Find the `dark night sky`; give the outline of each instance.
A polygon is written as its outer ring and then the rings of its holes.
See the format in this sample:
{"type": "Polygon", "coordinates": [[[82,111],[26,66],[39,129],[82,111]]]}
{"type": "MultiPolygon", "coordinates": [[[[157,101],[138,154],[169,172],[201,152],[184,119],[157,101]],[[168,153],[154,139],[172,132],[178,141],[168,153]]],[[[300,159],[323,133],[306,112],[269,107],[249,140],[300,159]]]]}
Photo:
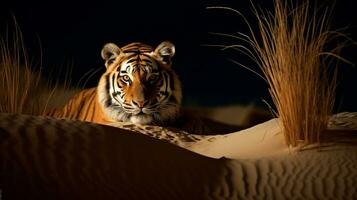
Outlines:
{"type": "MultiPolygon", "coordinates": [[[[267,85],[255,75],[227,60],[231,58],[249,64],[246,57],[233,52],[221,51],[216,48],[204,46],[204,44],[233,44],[234,41],[212,35],[208,32],[222,32],[226,33],[243,32],[247,33],[247,29],[240,17],[226,11],[212,10],[207,10],[206,6],[229,6],[240,11],[249,18],[251,14],[249,0],[183,1],[178,0],[154,1],[98,1],[94,3],[64,2],[54,2],[43,4],[28,2],[24,4],[16,3],[0,7],[0,30],[4,34],[9,23],[9,31],[13,30],[12,14],[14,15],[23,33],[26,46],[30,55],[34,60],[38,60],[40,49],[43,55],[42,64],[45,73],[54,70],[55,72],[64,71],[68,66],[73,67],[72,82],[77,83],[81,76],[91,69],[102,69],[88,81],[87,87],[95,86],[100,75],[104,70],[103,62],[100,56],[101,47],[108,42],[113,42],[121,46],[131,42],[138,41],[154,46],[165,40],[171,40],[176,46],[176,54],[174,60],[174,67],[180,76],[183,83],[185,100],[204,105],[216,105],[239,102],[246,103],[253,101],[262,106],[261,98],[270,101],[267,90],[267,85]]],[[[338,111],[348,110],[357,112],[357,68],[342,63],[340,74],[337,107],[338,111]]],[[[357,13],[353,4],[353,0],[336,0],[333,22],[333,26],[338,28],[349,26],[348,32],[357,42],[357,13]]],[[[357,63],[357,46],[347,48],[343,54],[355,64],[357,63]]],[[[264,8],[271,9],[272,0],[255,1],[264,8]]]]}

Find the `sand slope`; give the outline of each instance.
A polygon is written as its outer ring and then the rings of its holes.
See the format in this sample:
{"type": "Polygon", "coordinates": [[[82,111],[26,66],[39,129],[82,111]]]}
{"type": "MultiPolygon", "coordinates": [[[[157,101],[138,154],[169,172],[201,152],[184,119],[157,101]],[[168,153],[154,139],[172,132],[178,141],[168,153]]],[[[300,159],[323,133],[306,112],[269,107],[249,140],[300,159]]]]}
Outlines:
{"type": "Polygon", "coordinates": [[[248,158],[258,158],[289,153],[290,152],[288,147],[286,147],[281,129],[279,125],[279,120],[273,119],[269,121],[258,125],[248,129],[233,133],[221,136],[212,137],[208,137],[203,139],[190,147],[189,149],[197,153],[207,156],[211,157],[216,158],[224,157],[233,159],[248,158]]]}
{"type": "MultiPolygon", "coordinates": [[[[282,145],[282,138],[277,121],[273,120],[244,131],[223,136],[195,137],[197,139],[180,140],[181,144],[186,144],[186,148],[214,157],[226,156],[239,159],[219,159],[209,158],[169,143],[163,140],[158,140],[148,136],[112,127],[74,121],[19,115],[0,114],[0,187],[4,199],[357,199],[357,149],[355,145],[334,145],[321,148],[314,148],[300,152],[289,153],[288,148],[282,145]]],[[[159,132],[152,131],[151,134],[165,133],[164,128],[159,132]]],[[[145,130],[153,130],[151,127],[145,130]]]]}

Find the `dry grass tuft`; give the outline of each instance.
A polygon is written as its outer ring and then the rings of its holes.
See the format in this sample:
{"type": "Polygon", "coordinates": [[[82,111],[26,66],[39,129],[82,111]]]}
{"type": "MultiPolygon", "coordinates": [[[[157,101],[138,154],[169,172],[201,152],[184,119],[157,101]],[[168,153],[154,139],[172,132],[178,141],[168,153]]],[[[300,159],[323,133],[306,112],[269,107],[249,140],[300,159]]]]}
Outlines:
{"type": "Polygon", "coordinates": [[[28,59],[27,54],[24,47],[21,33],[17,28],[11,39],[8,34],[0,39],[0,73],[1,77],[0,82],[0,112],[33,114],[37,112],[35,106],[30,106],[31,102],[31,96],[36,94],[35,90],[40,87],[40,75],[31,71],[30,66],[28,59]]]}
{"type": "MultiPolygon", "coordinates": [[[[275,11],[273,14],[256,8],[252,3],[254,12],[257,19],[258,31],[258,35],[254,32],[247,19],[240,13],[233,9],[225,7],[211,7],[234,11],[243,18],[248,25],[250,30],[250,35],[239,33],[235,35],[219,34],[235,38],[248,45],[237,45],[225,46],[225,48],[233,48],[247,55],[255,61],[259,66],[264,76],[254,71],[268,83],[271,96],[276,107],[278,116],[281,120],[284,130],[285,138],[288,145],[296,146],[299,144],[309,144],[319,142],[320,134],[327,129],[328,119],[332,112],[335,97],[337,66],[337,60],[346,61],[338,55],[344,44],[339,44],[334,48],[327,50],[327,45],[333,40],[344,35],[336,31],[329,31],[329,13],[327,9],[322,13],[315,7],[313,8],[309,7],[309,2],[301,5],[290,5],[284,0],[275,0],[275,11]]],[[[252,69],[239,63],[242,66],[252,71],[252,69]]]]}
{"type": "Polygon", "coordinates": [[[72,96],[73,96],[74,90],[69,91],[69,83],[68,81],[64,84],[59,85],[58,82],[53,81],[47,81],[41,77],[41,71],[34,71],[35,67],[30,64],[21,33],[15,19],[15,31],[10,37],[8,33],[4,36],[0,37],[0,77],[1,75],[0,84],[0,112],[11,113],[18,113],[34,115],[42,115],[47,111],[53,108],[61,105],[65,102],[72,96]]]}

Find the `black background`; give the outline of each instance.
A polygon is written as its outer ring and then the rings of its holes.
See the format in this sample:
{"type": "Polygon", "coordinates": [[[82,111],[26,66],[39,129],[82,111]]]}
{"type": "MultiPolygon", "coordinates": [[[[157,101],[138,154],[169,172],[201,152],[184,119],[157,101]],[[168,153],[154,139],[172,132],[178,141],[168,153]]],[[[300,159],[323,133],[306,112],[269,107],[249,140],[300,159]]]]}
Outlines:
{"type": "MultiPolygon", "coordinates": [[[[86,87],[94,87],[105,69],[100,53],[102,46],[108,42],[113,42],[120,46],[136,41],[142,42],[154,46],[165,40],[171,40],[176,46],[176,53],[173,66],[178,73],[183,83],[184,97],[185,103],[204,105],[218,105],[234,103],[241,103],[245,104],[252,102],[264,106],[261,99],[271,102],[268,93],[268,87],[265,82],[249,71],[232,63],[229,59],[234,59],[256,69],[255,65],[248,60],[246,56],[230,51],[222,51],[218,48],[204,46],[212,44],[239,44],[239,41],[213,35],[209,32],[221,32],[231,34],[238,32],[248,33],[247,27],[243,22],[241,17],[227,11],[219,10],[208,10],[206,6],[228,6],[240,11],[254,24],[249,0],[183,1],[176,0],[172,1],[123,1],[112,1],[80,2],[49,2],[45,3],[33,2],[15,2],[3,4],[1,8],[0,28],[2,34],[14,31],[14,16],[22,32],[28,52],[34,65],[40,64],[44,73],[50,76],[63,79],[66,70],[72,67],[71,80],[73,85],[77,84],[82,76],[90,70],[100,70],[87,81],[86,87]]],[[[336,111],[357,111],[357,70],[355,66],[347,65],[341,62],[338,90],[338,99],[336,105],[336,111]]],[[[347,32],[357,42],[357,13],[353,4],[354,0],[337,0],[335,4],[332,28],[348,27],[347,32]]],[[[349,46],[342,52],[343,56],[357,64],[357,46],[349,46]]],[[[273,0],[261,0],[253,3],[271,11],[273,0]]],[[[321,1],[316,4],[329,6],[332,2],[321,1]]],[[[83,86],[85,82],[83,78],[79,85],[83,86]]]]}

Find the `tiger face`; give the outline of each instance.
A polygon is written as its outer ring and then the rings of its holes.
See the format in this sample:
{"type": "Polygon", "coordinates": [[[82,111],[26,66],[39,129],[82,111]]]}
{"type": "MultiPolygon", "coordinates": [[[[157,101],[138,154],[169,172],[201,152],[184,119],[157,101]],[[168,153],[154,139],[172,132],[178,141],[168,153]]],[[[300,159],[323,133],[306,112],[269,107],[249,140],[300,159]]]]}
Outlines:
{"type": "Polygon", "coordinates": [[[169,42],[163,42],[154,49],[147,45],[139,43],[132,43],[121,48],[111,42],[104,46],[101,53],[105,61],[106,71],[101,78],[97,90],[100,104],[105,114],[113,121],[128,121],[140,124],[158,124],[169,123],[175,120],[178,115],[182,97],[181,90],[181,84],[176,74],[171,68],[171,60],[175,53],[175,48],[173,44],[169,42]]]}

